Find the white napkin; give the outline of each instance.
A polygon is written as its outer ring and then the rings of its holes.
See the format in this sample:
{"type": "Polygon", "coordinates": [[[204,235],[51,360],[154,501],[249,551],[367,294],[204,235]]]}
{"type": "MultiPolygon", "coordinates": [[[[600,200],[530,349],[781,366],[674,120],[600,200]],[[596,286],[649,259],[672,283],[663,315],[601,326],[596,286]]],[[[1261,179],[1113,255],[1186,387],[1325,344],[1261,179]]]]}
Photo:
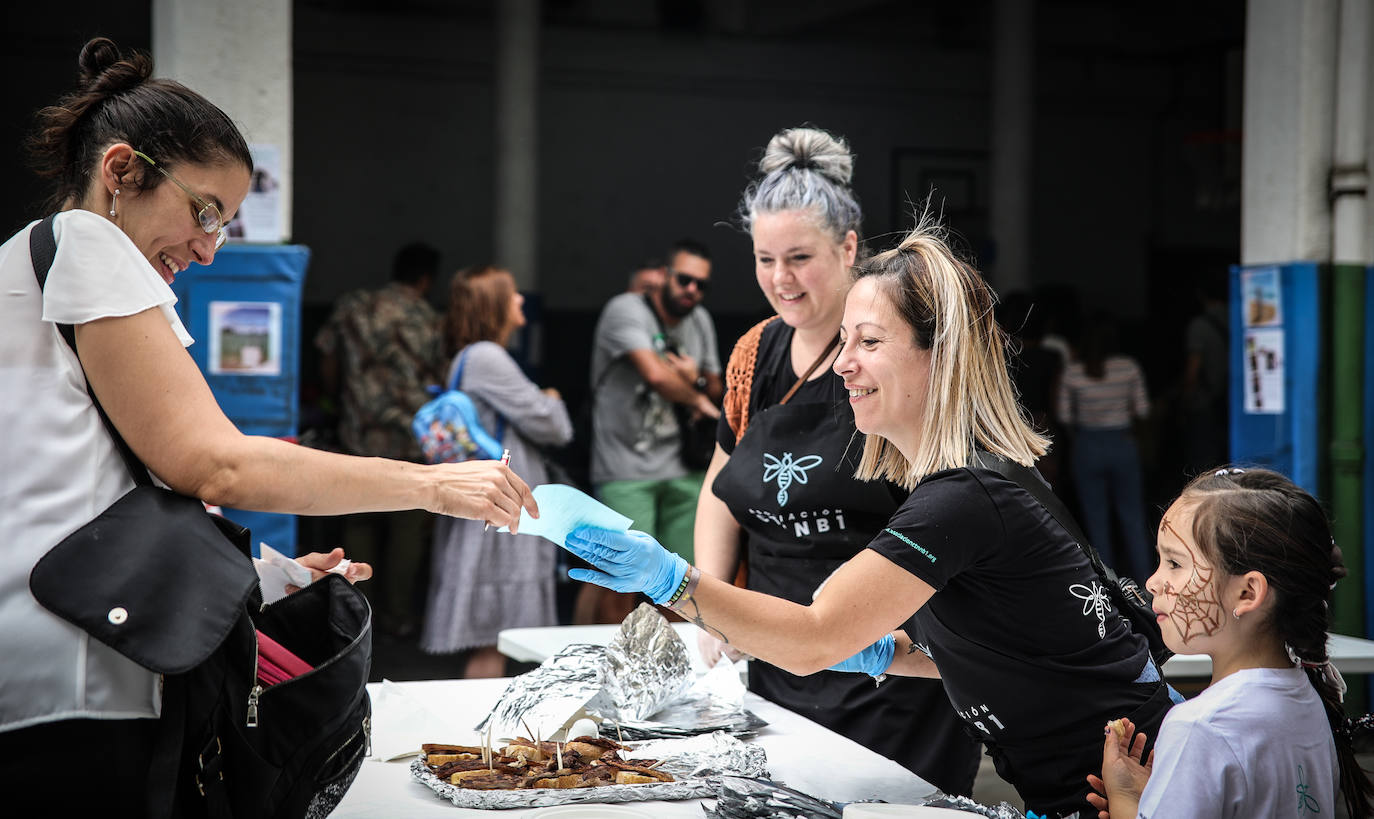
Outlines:
{"type": "Polygon", "coordinates": [[[312,576],[308,569],[277,551],[265,542],[259,542],[260,559],[254,561],[260,580],[260,586],[264,603],[272,603],[286,595],[286,588],[288,584],[302,588],[310,584],[312,576]]]}
{"type": "MultiPolygon", "coordinates": [[[[280,553],[264,542],[259,542],[260,558],[254,561],[260,580],[260,587],[264,603],[273,603],[286,595],[287,584],[302,588],[313,583],[311,571],[294,560],[280,553]]],[[[327,572],[344,575],[351,562],[344,558],[327,572]]]]}
{"type": "Polygon", "coordinates": [[[461,726],[427,708],[417,699],[405,693],[404,688],[385,678],[378,694],[372,698],[371,760],[390,761],[420,754],[423,743],[440,741],[448,743],[478,745],[483,741],[470,726],[461,726]]]}

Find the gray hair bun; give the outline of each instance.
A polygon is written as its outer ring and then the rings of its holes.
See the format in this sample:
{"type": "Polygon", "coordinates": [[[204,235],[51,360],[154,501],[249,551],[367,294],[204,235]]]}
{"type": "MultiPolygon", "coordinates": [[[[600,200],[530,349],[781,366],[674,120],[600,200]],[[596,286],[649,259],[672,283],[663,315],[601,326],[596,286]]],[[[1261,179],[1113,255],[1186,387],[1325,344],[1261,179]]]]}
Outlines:
{"type": "Polygon", "coordinates": [[[780,132],[771,139],[758,166],[761,173],[765,175],[791,168],[815,170],[836,183],[848,186],[852,177],[854,160],[847,143],[841,138],[815,128],[792,128],[780,132]]]}
{"type": "Polygon", "coordinates": [[[745,189],[739,207],[739,219],[745,230],[752,230],[754,219],[761,214],[795,210],[807,210],[814,213],[819,226],[839,242],[851,230],[860,235],[861,209],[850,184],[855,159],[844,139],[817,128],[800,127],[783,130],[770,140],[758,165],[760,176],[745,189]]]}

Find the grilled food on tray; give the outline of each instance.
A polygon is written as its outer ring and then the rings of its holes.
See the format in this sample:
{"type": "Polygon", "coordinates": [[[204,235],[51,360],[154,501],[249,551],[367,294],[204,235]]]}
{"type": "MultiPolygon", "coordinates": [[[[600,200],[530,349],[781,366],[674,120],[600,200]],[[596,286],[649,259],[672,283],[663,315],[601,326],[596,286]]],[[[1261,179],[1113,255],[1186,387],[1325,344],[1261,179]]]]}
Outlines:
{"type": "Polygon", "coordinates": [[[426,766],[438,777],[459,787],[475,789],[578,788],[620,784],[637,784],[675,781],[671,775],[655,769],[657,760],[622,759],[619,752],[632,750],[612,740],[583,736],[565,743],[537,742],[524,738],[516,738],[498,751],[485,749],[477,746],[423,745],[426,766]]]}

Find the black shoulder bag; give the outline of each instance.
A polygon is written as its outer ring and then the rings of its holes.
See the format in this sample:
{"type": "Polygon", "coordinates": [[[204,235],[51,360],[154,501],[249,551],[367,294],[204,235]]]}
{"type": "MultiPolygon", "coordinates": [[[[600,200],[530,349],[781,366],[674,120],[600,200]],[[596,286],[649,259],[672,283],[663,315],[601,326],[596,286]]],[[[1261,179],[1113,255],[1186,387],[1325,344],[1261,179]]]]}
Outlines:
{"type": "MultiPolygon", "coordinates": [[[[200,501],[154,485],[147,470],[120,435],[92,392],[92,401],[135,481],[135,488],[43,555],[30,574],[30,591],[43,606],[140,665],[163,676],[162,709],[148,785],[148,816],[275,817],[325,816],[342,797],[362,764],[368,742],[370,703],[365,689],[371,661],[371,612],[365,597],[342,577],[331,575],[268,606],[262,603],[247,530],[206,510],[200,501]],[[269,636],[312,667],[309,671],[269,687],[259,680],[258,633],[269,636]]],[[[57,250],[50,216],[32,229],[29,246],[41,290],[57,250]]],[[[74,328],[64,324],[58,328],[75,352],[74,328]]]]}
{"type": "MultiPolygon", "coordinates": [[[[704,416],[694,418],[694,409],[672,401],[672,409],[679,428],[681,443],[681,459],[687,468],[694,471],[706,470],[713,456],[716,443],[717,420],[704,416]]],[[[667,328],[649,296],[645,294],[644,299],[647,307],[658,323],[663,349],[655,351],[680,354],[668,333],[667,328]]]]}
{"type": "Polygon", "coordinates": [[[1132,631],[1147,638],[1151,655],[1161,672],[1164,664],[1174,654],[1165,644],[1152,607],[1152,595],[1131,578],[1119,576],[1112,568],[1105,565],[1096,549],[1089,542],[1073,517],[1054,494],[1038,472],[990,452],[977,450],[975,465],[996,472],[1028,492],[1081,548],[1106,587],[1119,614],[1130,626],[1132,631]]]}

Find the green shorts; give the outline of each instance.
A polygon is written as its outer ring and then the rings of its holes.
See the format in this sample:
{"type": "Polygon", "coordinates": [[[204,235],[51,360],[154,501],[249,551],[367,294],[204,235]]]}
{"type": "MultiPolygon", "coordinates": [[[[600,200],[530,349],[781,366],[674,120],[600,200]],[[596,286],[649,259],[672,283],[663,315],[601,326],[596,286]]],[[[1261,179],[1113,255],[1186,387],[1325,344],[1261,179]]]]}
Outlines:
{"type": "Polygon", "coordinates": [[[645,532],[654,537],[665,547],[693,563],[694,522],[698,497],[704,477],[704,472],[695,472],[679,478],[662,480],[637,480],[611,481],[598,485],[597,492],[599,499],[608,506],[633,520],[631,528],[645,532]]]}

